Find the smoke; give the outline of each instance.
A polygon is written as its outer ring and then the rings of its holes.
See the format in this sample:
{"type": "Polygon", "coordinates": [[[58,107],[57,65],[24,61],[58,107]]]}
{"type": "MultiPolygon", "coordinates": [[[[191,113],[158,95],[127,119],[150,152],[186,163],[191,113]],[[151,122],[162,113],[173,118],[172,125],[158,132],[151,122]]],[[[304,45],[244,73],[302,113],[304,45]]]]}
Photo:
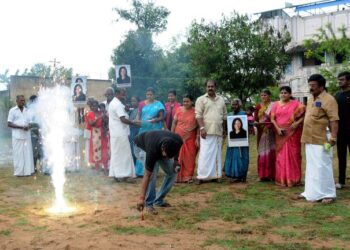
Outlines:
{"type": "Polygon", "coordinates": [[[75,123],[74,108],[69,88],[61,85],[57,85],[53,88],[42,88],[38,94],[38,100],[34,108],[34,115],[39,118],[40,130],[42,141],[44,156],[44,168],[49,168],[51,173],[52,181],[55,191],[55,202],[52,209],[52,212],[67,212],[67,206],[64,197],[65,171],[67,166],[71,164],[72,158],[77,156],[67,151],[67,141],[69,145],[75,142],[79,143],[79,130],[74,125],[75,123]]]}

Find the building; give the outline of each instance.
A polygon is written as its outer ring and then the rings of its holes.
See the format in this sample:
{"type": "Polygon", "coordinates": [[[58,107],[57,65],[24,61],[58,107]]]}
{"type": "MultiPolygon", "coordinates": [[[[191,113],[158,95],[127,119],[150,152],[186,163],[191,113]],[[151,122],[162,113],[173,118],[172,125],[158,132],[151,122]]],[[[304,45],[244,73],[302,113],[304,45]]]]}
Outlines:
{"type": "Polygon", "coordinates": [[[277,31],[287,30],[291,36],[291,41],[286,50],[291,55],[292,59],[290,64],[287,68],[284,76],[281,80],[281,85],[289,85],[292,89],[294,97],[298,98],[301,102],[306,102],[309,91],[307,80],[310,75],[319,72],[320,67],[327,66],[327,62],[332,61],[340,64],[342,61],[341,55],[334,58],[325,57],[325,64],[314,58],[305,58],[304,53],[305,49],[303,45],[305,40],[313,38],[314,35],[318,33],[320,28],[325,26],[329,23],[337,36],[341,35],[338,29],[345,25],[347,35],[350,36],[350,0],[324,0],[307,4],[292,6],[290,5],[285,8],[258,13],[260,15],[259,19],[268,25],[274,27],[277,31]]]}

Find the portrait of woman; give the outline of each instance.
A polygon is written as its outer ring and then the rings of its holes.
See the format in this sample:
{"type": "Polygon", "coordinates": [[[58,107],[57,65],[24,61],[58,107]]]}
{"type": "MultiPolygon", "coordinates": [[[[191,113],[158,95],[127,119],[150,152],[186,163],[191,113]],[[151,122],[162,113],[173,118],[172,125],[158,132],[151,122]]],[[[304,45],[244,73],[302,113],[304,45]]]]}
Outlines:
{"type": "Polygon", "coordinates": [[[75,81],[73,91],[73,101],[76,102],[82,101],[86,101],[86,95],[84,94],[83,87],[83,82],[82,78],[77,78],[75,81]]]}
{"type": "Polygon", "coordinates": [[[239,118],[235,118],[232,123],[232,130],[229,135],[230,139],[239,139],[246,138],[247,136],[247,132],[243,127],[243,123],[241,119],[239,118]]]}
{"type": "Polygon", "coordinates": [[[117,80],[117,84],[121,84],[130,83],[131,81],[130,77],[128,75],[127,68],[124,66],[122,66],[119,68],[117,80]]]}

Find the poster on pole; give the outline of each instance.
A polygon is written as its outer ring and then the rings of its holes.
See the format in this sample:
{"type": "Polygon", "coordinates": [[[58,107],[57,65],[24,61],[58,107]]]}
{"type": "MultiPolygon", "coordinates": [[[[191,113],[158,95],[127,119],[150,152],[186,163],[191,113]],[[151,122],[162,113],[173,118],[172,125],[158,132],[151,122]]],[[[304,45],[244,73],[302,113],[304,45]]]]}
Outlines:
{"type": "Polygon", "coordinates": [[[130,65],[116,65],[116,77],[117,87],[120,88],[131,87],[131,72],[130,65]]]}
{"type": "Polygon", "coordinates": [[[76,76],[72,78],[71,87],[72,98],[73,102],[86,102],[87,98],[87,77],[85,76],[76,76]]]}
{"type": "Polygon", "coordinates": [[[248,120],[246,115],[234,115],[232,116],[228,116],[227,119],[228,140],[228,146],[231,147],[240,147],[249,146],[248,135],[248,120]]]}

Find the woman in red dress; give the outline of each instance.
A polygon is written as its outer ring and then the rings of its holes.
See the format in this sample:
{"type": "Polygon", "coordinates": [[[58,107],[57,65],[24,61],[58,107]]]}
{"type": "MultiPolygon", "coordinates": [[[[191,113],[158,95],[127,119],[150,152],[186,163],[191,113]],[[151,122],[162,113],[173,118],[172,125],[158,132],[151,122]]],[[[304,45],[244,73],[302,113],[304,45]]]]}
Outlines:
{"type": "Polygon", "coordinates": [[[86,118],[88,123],[91,128],[90,144],[89,153],[89,160],[90,164],[95,164],[96,171],[100,169],[101,164],[106,172],[108,168],[108,139],[104,130],[103,121],[103,113],[99,109],[99,104],[95,99],[91,103],[91,111],[87,113],[86,118]]]}

